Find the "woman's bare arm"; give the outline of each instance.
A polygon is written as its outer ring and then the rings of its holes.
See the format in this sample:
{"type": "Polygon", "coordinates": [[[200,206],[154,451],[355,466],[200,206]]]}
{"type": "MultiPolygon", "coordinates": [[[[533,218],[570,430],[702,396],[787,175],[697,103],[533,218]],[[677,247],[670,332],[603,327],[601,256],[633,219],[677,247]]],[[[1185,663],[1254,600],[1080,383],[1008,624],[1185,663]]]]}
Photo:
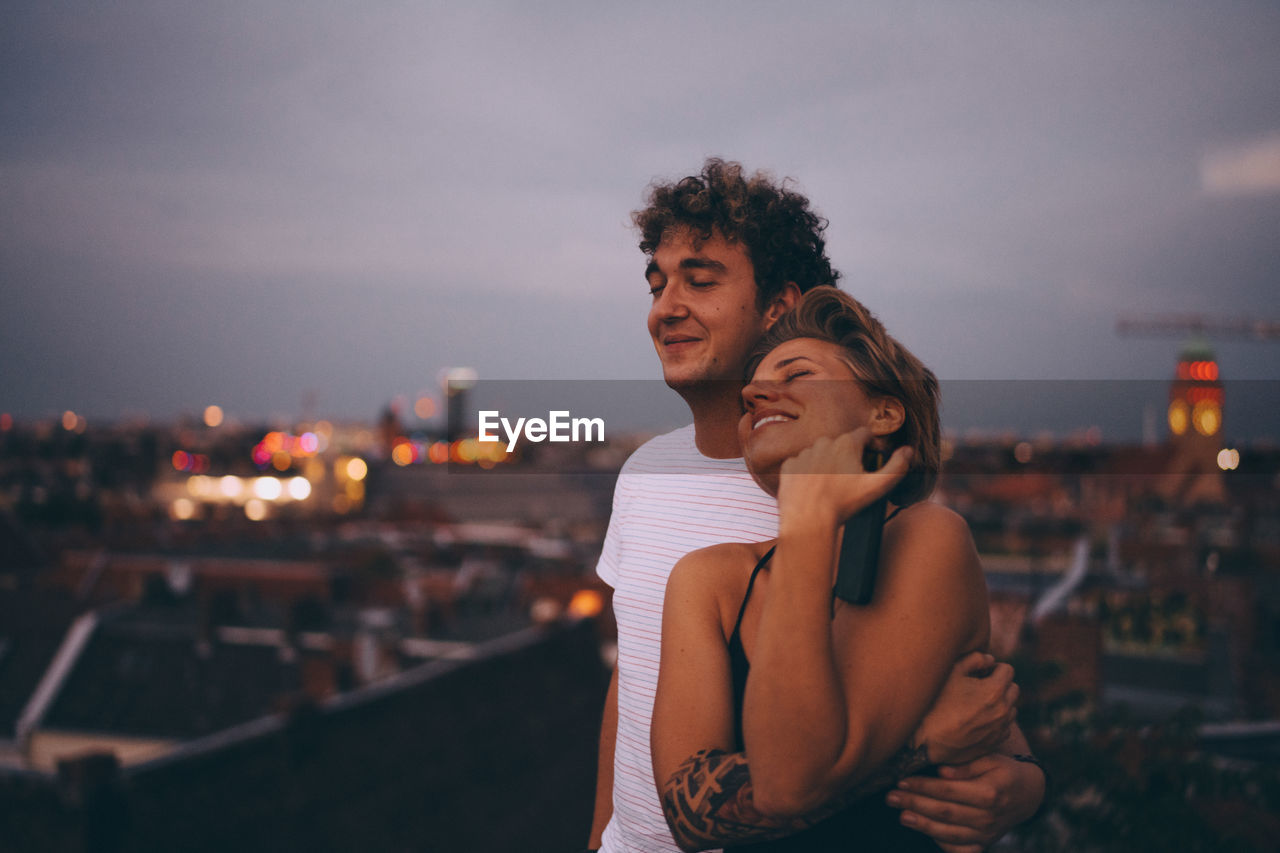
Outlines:
{"type": "Polygon", "coordinates": [[[830,609],[838,521],[867,502],[865,494],[876,475],[851,475],[845,465],[859,465],[861,446],[855,436],[821,441],[785,464],[779,493],[780,535],[756,634],[744,710],[745,749],[756,775],[755,804],[765,813],[784,817],[806,814],[864,778],[899,749],[917,726],[959,654],[986,643],[987,617],[984,582],[967,528],[959,517],[935,504],[911,507],[886,531],[875,599],[833,628],[830,609]]]}
{"type": "Polygon", "coordinates": [[[678,846],[684,851],[695,851],[734,844],[752,843],[788,836],[809,828],[859,800],[887,789],[897,781],[929,766],[924,747],[904,747],[873,776],[812,812],[796,817],[782,818],[762,813],[754,804],[754,790],[745,753],[710,749],[702,750],[689,757],[660,787],[660,795],[667,820],[678,846]]]}
{"type": "Polygon", "coordinates": [[[808,814],[783,818],[766,814],[757,809],[746,754],[732,751],[732,711],[726,640],[742,594],[744,565],[754,560],[754,555],[728,547],[692,554],[673,570],[664,607],[663,656],[653,720],[652,748],[659,794],[669,826],[682,849],[695,850],[783,837],[807,828],[857,800],[877,792],[939,760],[957,760],[978,741],[989,738],[1012,709],[1007,694],[1009,672],[995,678],[977,679],[970,676],[994,663],[974,654],[955,664],[929,730],[945,744],[931,746],[920,736],[917,746],[905,745],[870,776],[808,814]],[[682,671],[705,660],[705,654],[692,646],[703,642],[720,651],[721,658],[702,678],[683,678],[682,671]],[[676,712],[683,701],[674,691],[687,691],[695,702],[721,708],[722,719],[676,712]],[[728,702],[712,695],[718,689],[728,702]],[[714,673],[723,666],[723,677],[714,673]]]}
{"type": "Polygon", "coordinates": [[[651,749],[656,780],[667,780],[686,759],[702,750],[719,750],[726,753],[735,751],[730,663],[717,586],[721,583],[732,584],[732,572],[751,557],[745,546],[722,546],[691,553],[677,563],[669,577],[663,609],[660,668],[651,725],[651,749]]]}
{"type": "Polygon", "coordinates": [[[693,553],[676,565],[668,584],[664,612],[661,665],[653,716],[651,741],[655,774],[666,817],[679,847],[690,851],[782,837],[804,830],[856,800],[888,788],[898,780],[924,768],[929,763],[926,747],[904,747],[870,779],[805,815],[783,818],[768,816],[755,807],[750,770],[744,753],[733,751],[732,689],[725,632],[730,608],[721,597],[726,589],[736,590],[743,585],[729,580],[754,558],[744,546],[726,546],[693,553]]]}

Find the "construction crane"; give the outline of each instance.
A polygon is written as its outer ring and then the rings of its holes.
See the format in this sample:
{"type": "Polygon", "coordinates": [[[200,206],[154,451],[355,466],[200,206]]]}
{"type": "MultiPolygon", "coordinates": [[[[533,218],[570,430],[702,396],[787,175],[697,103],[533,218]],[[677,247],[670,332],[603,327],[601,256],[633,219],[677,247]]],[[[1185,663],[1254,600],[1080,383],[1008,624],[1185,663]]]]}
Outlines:
{"type": "Polygon", "coordinates": [[[1217,317],[1196,313],[1181,314],[1147,314],[1121,315],[1117,320],[1116,331],[1121,336],[1152,337],[1200,335],[1217,339],[1229,338],[1255,340],[1280,340],[1280,321],[1245,317],[1233,318],[1217,317]]]}

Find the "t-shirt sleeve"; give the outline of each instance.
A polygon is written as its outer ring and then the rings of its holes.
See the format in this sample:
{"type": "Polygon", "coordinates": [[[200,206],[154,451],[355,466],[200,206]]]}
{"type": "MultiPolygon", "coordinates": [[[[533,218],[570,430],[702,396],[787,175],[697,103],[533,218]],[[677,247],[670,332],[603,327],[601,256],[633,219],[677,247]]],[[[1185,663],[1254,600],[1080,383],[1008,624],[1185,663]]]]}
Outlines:
{"type": "Polygon", "coordinates": [[[624,524],[625,485],[624,476],[626,472],[625,464],[615,484],[610,518],[601,553],[596,568],[596,572],[600,579],[613,588],[617,589],[619,568],[621,560],[621,530],[624,524]]]}

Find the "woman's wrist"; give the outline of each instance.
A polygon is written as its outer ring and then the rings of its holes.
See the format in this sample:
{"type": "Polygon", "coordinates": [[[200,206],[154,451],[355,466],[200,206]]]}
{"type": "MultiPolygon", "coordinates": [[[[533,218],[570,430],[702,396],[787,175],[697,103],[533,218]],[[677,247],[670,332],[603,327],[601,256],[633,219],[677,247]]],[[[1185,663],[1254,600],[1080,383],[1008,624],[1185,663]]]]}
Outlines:
{"type": "Polygon", "coordinates": [[[833,565],[836,548],[836,528],[835,523],[812,517],[787,520],[780,519],[777,548],[773,561],[775,582],[791,586],[795,583],[801,584],[800,588],[808,589],[828,606],[834,580],[833,565]]]}
{"type": "Polygon", "coordinates": [[[794,504],[789,507],[784,505],[779,506],[779,540],[789,536],[800,538],[811,539],[814,537],[833,536],[840,521],[830,506],[823,505],[799,506],[794,504]]]}

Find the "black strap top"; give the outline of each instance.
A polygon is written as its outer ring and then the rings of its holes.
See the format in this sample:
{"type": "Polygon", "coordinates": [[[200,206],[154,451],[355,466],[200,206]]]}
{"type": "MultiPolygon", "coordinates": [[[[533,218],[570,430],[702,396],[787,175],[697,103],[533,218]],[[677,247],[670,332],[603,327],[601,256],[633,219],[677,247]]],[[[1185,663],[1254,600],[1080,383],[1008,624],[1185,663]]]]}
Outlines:
{"type": "Polygon", "coordinates": [[[749,665],[741,640],[740,631],[743,617],[757,577],[762,568],[769,562],[777,546],[768,549],[753,568],[728,645],[731,669],[734,713],[734,735],[736,749],[740,751],[744,746],[742,727],[742,711],[744,703],[746,680],[749,670],[749,665]]]}
{"type": "MultiPolygon", "coordinates": [[[[725,847],[725,853],[813,853],[817,851],[857,851],[863,853],[870,851],[937,851],[937,847],[927,836],[902,826],[898,821],[899,812],[886,805],[882,794],[873,794],[810,828],[789,837],[737,847],[725,847]]],[[[770,547],[753,568],[728,644],[732,684],[735,748],[740,751],[744,749],[742,726],[745,689],[750,667],[740,636],[742,620],[758,574],[767,565],[775,550],[770,547]]],[[[891,519],[901,508],[896,508],[885,520],[891,519]]]]}

